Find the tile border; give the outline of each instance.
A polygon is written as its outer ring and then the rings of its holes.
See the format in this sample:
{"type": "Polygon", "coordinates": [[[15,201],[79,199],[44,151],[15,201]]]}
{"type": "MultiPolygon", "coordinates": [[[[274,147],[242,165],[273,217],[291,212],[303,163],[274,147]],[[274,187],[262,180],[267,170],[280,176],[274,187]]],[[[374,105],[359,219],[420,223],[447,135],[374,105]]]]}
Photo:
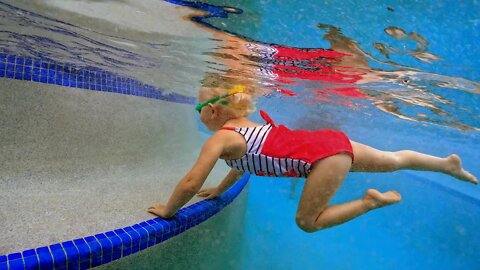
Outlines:
{"type": "MultiPolygon", "coordinates": [[[[214,200],[203,200],[180,210],[172,219],[167,220],[159,218],[150,219],[133,225],[85,237],[5,255],[0,254],[0,270],[29,269],[87,269],[107,263],[135,253],[162,242],[187,230],[203,222],[217,213],[234,200],[243,189],[248,182],[250,175],[246,174],[239,181],[223,194],[214,200]]],[[[195,98],[173,93],[166,94],[164,90],[128,77],[121,76],[95,67],[61,63],[45,58],[0,53],[0,78],[22,80],[89,90],[137,96],[186,104],[195,104],[195,98]]]]}
{"type": "Polygon", "coordinates": [[[82,89],[137,96],[186,104],[194,104],[196,99],[192,97],[170,92],[168,94],[166,90],[142,82],[138,80],[119,75],[96,67],[75,65],[76,64],[62,63],[43,57],[35,57],[0,53],[0,78],[5,78],[43,83],[82,89]]]}
{"type": "Polygon", "coordinates": [[[217,213],[232,202],[240,193],[248,182],[250,175],[246,174],[228,190],[216,199],[201,201],[180,210],[172,219],[166,220],[159,217],[141,222],[133,225],[94,235],[36,248],[0,256],[0,270],[35,269],[86,269],[98,266],[138,252],[147,248],[163,242],[203,222],[217,213]]]}

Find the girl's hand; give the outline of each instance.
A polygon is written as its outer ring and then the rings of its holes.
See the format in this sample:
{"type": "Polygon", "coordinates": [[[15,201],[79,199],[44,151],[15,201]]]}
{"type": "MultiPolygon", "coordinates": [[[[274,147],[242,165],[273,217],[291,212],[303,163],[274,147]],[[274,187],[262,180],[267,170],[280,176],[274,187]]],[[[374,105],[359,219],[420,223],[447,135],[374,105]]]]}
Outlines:
{"type": "Polygon", "coordinates": [[[213,199],[219,196],[220,194],[220,193],[217,188],[207,188],[202,190],[197,193],[197,196],[206,198],[207,199],[213,199]]]}
{"type": "Polygon", "coordinates": [[[172,217],[175,214],[171,214],[166,210],[166,206],[161,204],[154,204],[148,208],[148,212],[149,212],[162,218],[163,218],[167,219],[172,217]]]}

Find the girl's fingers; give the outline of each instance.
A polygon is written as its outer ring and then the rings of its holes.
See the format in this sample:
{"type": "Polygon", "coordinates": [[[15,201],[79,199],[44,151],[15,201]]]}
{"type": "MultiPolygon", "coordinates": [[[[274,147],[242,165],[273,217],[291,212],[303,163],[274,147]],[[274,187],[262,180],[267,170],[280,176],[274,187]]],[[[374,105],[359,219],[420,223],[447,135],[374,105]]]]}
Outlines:
{"type": "Polygon", "coordinates": [[[213,193],[209,190],[202,190],[198,192],[197,195],[198,196],[202,197],[206,197],[212,194],[213,193]]]}
{"type": "Polygon", "coordinates": [[[149,211],[151,209],[156,209],[160,207],[162,205],[158,204],[155,204],[148,207],[149,211]]]}
{"type": "Polygon", "coordinates": [[[149,209],[148,212],[156,215],[159,216],[159,213],[154,209],[149,209]]]}

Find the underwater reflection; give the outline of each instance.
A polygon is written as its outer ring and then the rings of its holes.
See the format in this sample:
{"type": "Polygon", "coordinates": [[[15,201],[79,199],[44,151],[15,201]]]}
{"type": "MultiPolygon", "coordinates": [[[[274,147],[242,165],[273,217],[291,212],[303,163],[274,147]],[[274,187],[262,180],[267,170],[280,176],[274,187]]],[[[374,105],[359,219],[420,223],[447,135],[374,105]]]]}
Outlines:
{"type": "Polygon", "coordinates": [[[436,60],[440,60],[440,57],[432,53],[428,52],[428,41],[422,36],[414,32],[411,32],[407,35],[404,29],[392,26],[384,29],[385,33],[397,40],[406,41],[412,41],[416,44],[417,48],[413,50],[401,50],[394,47],[394,46],[381,43],[374,43],[374,47],[378,49],[380,53],[389,59],[392,54],[407,54],[419,60],[424,62],[431,63],[436,60]]]}
{"type": "MultiPolygon", "coordinates": [[[[344,35],[338,27],[320,23],[316,26],[323,32],[323,39],[330,43],[330,48],[297,48],[274,44],[267,44],[215,28],[199,19],[200,14],[196,13],[189,18],[199,26],[213,34],[218,46],[206,53],[214,57],[217,62],[207,62],[211,71],[206,77],[214,78],[217,87],[230,87],[239,83],[248,85],[251,93],[262,95],[278,95],[295,99],[306,104],[320,104],[326,102],[346,106],[355,110],[363,110],[372,106],[384,112],[401,119],[445,126],[463,130],[480,130],[480,120],[471,105],[447,98],[449,91],[460,91],[476,94],[480,94],[480,84],[465,79],[424,72],[417,69],[394,62],[390,56],[397,55],[408,56],[431,65],[442,58],[428,51],[428,41],[421,34],[410,32],[395,26],[388,27],[384,30],[393,40],[415,44],[413,49],[399,49],[386,43],[372,42],[373,46],[388,60],[384,61],[377,59],[362,49],[356,41],[344,35]],[[395,70],[383,70],[371,68],[371,62],[379,63],[395,70]]],[[[212,86],[204,83],[204,87],[212,86]]]]}

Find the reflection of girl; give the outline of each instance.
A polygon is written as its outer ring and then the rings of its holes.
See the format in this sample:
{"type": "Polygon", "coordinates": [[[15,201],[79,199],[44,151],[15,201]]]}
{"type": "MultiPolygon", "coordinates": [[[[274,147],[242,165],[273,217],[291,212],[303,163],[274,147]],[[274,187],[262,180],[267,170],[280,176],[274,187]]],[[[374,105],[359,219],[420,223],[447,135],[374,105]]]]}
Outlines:
{"type": "MultiPolygon", "coordinates": [[[[440,58],[428,51],[428,42],[421,35],[412,32],[407,34],[404,30],[397,27],[389,27],[384,29],[385,33],[395,39],[405,42],[415,42],[417,48],[413,50],[398,50],[387,44],[374,43],[374,47],[389,60],[383,61],[379,60],[360,48],[355,40],[345,36],[338,27],[319,23],[318,28],[325,31],[323,38],[330,43],[330,49],[302,49],[276,45],[267,45],[251,41],[245,37],[240,37],[224,29],[217,28],[203,20],[214,13],[218,16],[224,18],[228,16],[227,12],[242,13],[238,10],[229,8],[214,7],[194,2],[178,2],[207,12],[207,14],[194,13],[188,19],[194,21],[198,26],[211,33],[219,43],[215,53],[211,53],[219,61],[227,66],[227,76],[241,78],[255,77],[250,84],[256,84],[262,79],[269,79],[273,83],[263,83],[274,87],[277,92],[291,96],[298,95],[290,90],[281,88],[282,84],[286,85],[296,83],[296,79],[333,83],[327,87],[313,90],[314,100],[319,100],[353,106],[351,98],[357,98],[373,100],[373,104],[379,109],[400,118],[415,121],[424,121],[442,124],[461,129],[477,129],[452,118],[447,111],[441,108],[438,104],[449,104],[449,102],[433,92],[412,83],[408,77],[413,74],[422,74],[414,68],[397,64],[389,59],[391,54],[406,54],[425,62],[432,62],[440,58]],[[358,86],[370,82],[386,82],[395,87],[401,85],[402,91],[374,91],[367,91],[358,86]],[[409,106],[416,106],[429,109],[433,114],[440,117],[429,117],[425,115],[411,114],[411,110],[403,110],[409,106]],[[370,69],[369,61],[375,62],[403,69],[395,71],[385,71],[370,69]],[[443,119],[439,121],[432,118],[443,119]],[[403,91],[406,87],[407,92],[403,91]]],[[[480,88],[477,83],[464,80],[451,88],[462,90],[464,82],[475,88],[475,94],[480,88]]],[[[446,81],[457,80],[461,78],[447,78],[446,81]]],[[[436,74],[426,74],[430,78],[436,74]]]]}
{"type": "Polygon", "coordinates": [[[243,172],[259,175],[297,177],[307,178],[297,211],[296,220],[299,227],[305,231],[311,232],[341,224],[372,210],[399,202],[402,196],[396,191],[381,192],[370,188],[361,199],[337,205],[327,205],[349,172],[388,172],[405,169],[438,172],[448,174],[461,180],[477,184],[477,178],[462,168],[460,157],[454,155],[440,158],[408,150],[393,152],[382,151],[350,140],[343,132],[334,130],[291,130],[282,125],[277,126],[264,111],[259,112],[267,123],[262,125],[251,121],[246,117],[252,112],[252,97],[241,84],[228,91],[222,88],[203,88],[200,92],[199,99],[201,103],[196,107],[200,114],[200,120],[211,130],[215,132],[205,144],[196,163],[177,185],[167,204],[156,204],[151,206],[148,211],[163,218],[170,218],[196,194],[209,199],[215,198],[233,184],[243,172]],[[199,191],[218,159],[224,159],[232,169],[217,187],[199,191]]]}

